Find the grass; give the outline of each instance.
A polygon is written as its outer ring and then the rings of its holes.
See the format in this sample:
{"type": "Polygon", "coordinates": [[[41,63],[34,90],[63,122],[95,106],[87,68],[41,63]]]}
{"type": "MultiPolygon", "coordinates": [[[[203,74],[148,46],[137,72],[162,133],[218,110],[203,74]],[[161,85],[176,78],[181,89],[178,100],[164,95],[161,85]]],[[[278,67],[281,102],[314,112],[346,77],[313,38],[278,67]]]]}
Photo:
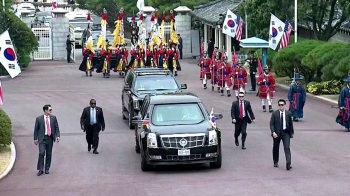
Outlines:
{"type": "Polygon", "coordinates": [[[11,150],[10,146],[0,146],[0,174],[2,174],[7,168],[10,162],[11,154],[11,150]]]}

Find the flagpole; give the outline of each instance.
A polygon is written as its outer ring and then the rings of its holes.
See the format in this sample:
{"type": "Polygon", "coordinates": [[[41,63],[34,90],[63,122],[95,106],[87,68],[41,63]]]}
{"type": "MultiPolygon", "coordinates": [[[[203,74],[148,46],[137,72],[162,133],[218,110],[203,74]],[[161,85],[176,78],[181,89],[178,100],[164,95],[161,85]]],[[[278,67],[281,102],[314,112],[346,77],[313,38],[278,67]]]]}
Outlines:
{"type": "Polygon", "coordinates": [[[249,38],[248,37],[248,27],[247,23],[248,19],[247,18],[247,14],[245,10],[245,39],[249,38]]]}
{"type": "Polygon", "coordinates": [[[3,7],[3,11],[5,11],[5,0],[2,0],[3,7]]]}
{"type": "Polygon", "coordinates": [[[293,0],[295,1],[294,10],[294,16],[295,14],[294,19],[294,23],[295,21],[294,28],[294,32],[295,44],[297,41],[297,32],[298,26],[297,21],[298,17],[297,13],[298,5],[297,0],[293,0]]]}

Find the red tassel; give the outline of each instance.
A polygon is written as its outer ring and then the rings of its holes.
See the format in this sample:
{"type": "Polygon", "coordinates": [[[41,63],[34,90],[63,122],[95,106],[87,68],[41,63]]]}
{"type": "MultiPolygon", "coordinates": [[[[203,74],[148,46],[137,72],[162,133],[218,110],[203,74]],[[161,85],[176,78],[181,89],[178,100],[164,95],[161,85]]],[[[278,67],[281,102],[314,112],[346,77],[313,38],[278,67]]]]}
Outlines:
{"type": "Polygon", "coordinates": [[[153,22],[155,18],[154,14],[153,16],[152,14],[150,21],[152,21],[153,22]]]}
{"type": "Polygon", "coordinates": [[[161,20],[164,21],[166,20],[166,16],[163,12],[161,20]]]}
{"type": "Polygon", "coordinates": [[[135,21],[136,19],[136,17],[134,13],[132,16],[132,19],[130,20],[135,21]]]}
{"type": "Polygon", "coordinates": [[[119,13],[118,21],[119,20],[123,20],[124,18],[124,12],[123,12],[119,13]]]}
{"type": "Polygon", "coordinates": [[[170,16],[170,20],[174,20],[174,16],[171,12],[170,16]]]}
{"type": "Polygon", "coordinates": [[[158,19],[158,12],[156,10],[154,13],[154,18],[157,19],[158,19]]]}
{"type": "Polygon", "coordinates": [[[144,18],[143,13],[140,13],[139,20],[143,21],[144,18]]]}
{"type": "Polygon", "coordinates": [[[102,14],[102,19],[105,20],[107,20],[107,14],[105,13],[102,14]]]}
{"type": "Polygon", "coordinates": [[[87,18],[88,22],[89,21],[91,20],[91,16],[90,13],[88,13],[87,18]]]}

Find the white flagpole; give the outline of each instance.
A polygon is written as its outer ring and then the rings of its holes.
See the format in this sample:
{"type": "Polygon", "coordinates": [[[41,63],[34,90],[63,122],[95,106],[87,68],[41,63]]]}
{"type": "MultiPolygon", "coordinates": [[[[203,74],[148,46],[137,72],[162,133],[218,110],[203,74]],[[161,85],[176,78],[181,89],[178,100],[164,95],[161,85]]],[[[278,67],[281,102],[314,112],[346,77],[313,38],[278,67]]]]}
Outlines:
{"type": "Polygon", "coordinates": [[[248,18],[246,11],[245,12],[245,39],[249,38],[248,37],[248,24],[247,23],[248,19],[247,16],[248,18]]]}
{"type": "Polygon", "coordinates": [[[5,0],[2,0],[3,7],[3,11],[5,11],[5,0]]]}
{"type": "Polygon", "coordinates": [[[294,9],[295,7],[294,14],[295,15],[294,18],[295,21],[294,26],[294,32],[295,44],[297,41],[297,32],[298,26],[297,22],[298,23],[297,21],[298,17],[297,13],[298,9],[298,5],[297,0],[293,0],[295,1],[294,9]]]}

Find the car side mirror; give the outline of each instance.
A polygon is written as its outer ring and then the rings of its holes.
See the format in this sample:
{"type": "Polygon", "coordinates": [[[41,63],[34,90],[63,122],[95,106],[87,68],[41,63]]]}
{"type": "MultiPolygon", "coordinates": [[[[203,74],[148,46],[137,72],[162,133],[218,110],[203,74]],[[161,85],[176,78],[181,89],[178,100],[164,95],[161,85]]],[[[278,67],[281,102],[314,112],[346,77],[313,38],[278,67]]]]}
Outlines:
{"type": "Polygon", "coordinates": [[[213,113],[213,115],[215,118],[215,119],[219,120],[217,119],[222,119],[223,117],[223,115],[219,113],[213,113]]]}
{"type": "Polygon", "coordinates": [[[181,89],[187,89],[187,84],[181,84],[181,89]]]}
{"type": "Polygon", "coordinates": [[[133,118],[132,116],[132,121],[131,122],[135,124],[143,123],[142,122],[142,121],[140,117],[138,116],[134,116],[133,118]]]}

